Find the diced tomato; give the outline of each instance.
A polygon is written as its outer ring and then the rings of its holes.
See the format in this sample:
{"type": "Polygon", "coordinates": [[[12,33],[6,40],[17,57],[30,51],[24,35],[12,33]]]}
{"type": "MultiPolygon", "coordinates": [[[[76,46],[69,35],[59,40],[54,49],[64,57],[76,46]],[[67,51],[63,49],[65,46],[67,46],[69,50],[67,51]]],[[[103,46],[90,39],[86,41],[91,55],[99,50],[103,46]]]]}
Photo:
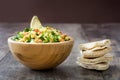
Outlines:
{"type": "Polygon", "coordinates": [[[39,32],[39,30],[37,29],[33,30],[36,32],[39,32]]]}

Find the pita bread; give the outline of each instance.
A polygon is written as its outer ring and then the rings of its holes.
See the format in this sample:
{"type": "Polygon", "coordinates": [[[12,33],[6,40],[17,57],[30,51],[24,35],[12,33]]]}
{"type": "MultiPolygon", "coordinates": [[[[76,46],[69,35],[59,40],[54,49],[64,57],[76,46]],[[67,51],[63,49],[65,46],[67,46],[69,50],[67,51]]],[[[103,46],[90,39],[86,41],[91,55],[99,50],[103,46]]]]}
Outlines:
{"type": "Polygon", "coordinates": [[[103,56],[108,53],[110,52],[111,48],[110,43],[111,45],[111,41],[108,39],[105,40],[93,42],[82,44],[80,44],[80,51],[83,57],[88,58],[95,58],[103,56]]]}
{"type": "Polygon", "coordinates": [[[81,53],[83,57],[88,58],[95,58],[103,56],[111,51],[111,47],[105,47],[107,48],[100,49],[96,50],[98,49],[94,50],[90,50],[82,51],[82,53],[81,53]]]}
{"type": "Polygon", "coordinates": [[[104,48],[105,47],[109,47],[111,45],[111,41],[108,39],[103,40],[94,42],[93,42],[82,44],[80,44],[80,50],[89,50],[93,49],[97,47],[104,48]]]}
{"type": "Polygon", "coordinates": [[[100,70],[105,70],[109,68],[109,64],[108,63],[104,63],[94,64],[84,64],[77,61],[77,64],[82,67],[87,69],[100,70]]]}
{"type": "Polygon", "coordinates": [[[88,59],[83,57],[78,57],[77,60],[78,62],[88,64],[96,64],[104,62],[108,63],[108,62],[112,61],[113,57],[114,56],[108,55],[104,55],[104,56],[97,58],[92,59],[88,59]]]}

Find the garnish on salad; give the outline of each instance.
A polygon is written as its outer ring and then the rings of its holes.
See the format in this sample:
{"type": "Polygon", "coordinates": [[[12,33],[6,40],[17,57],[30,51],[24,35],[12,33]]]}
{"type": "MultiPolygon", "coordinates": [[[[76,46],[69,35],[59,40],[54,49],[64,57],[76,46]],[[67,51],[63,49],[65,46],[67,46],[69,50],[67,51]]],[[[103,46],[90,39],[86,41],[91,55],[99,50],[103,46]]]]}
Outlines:
{"type": "Polygon", "coordinates": [[[60,42],[69,41],[70,39],[70,37],[68,35],[64,34],[59,30],[56,29],[49,26],[43,27],[40,22],[37,16],[33,16],[32,20],[31,21],[30,28],[26,28],[22,31],[18,32],[14,37],[11,38],[15,41],[29,43],[47,43],[60,42]]]}

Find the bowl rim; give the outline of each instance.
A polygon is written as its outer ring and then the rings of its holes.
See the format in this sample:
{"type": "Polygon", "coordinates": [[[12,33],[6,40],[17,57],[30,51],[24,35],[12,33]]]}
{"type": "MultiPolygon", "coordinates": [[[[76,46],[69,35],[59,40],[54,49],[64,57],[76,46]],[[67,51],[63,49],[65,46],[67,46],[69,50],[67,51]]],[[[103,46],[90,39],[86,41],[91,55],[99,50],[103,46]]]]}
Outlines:
{"type": "Polygon", "coordinates": [[[14,37],[12,36],[8,38],[8,42],[19,44],[30,44],[28,45],[32,44],[30,45],[35,44],[36,45],[40,44],[44,45],[42,44],[46,45],[55,44],[62,44],[72,42],[74,42],[74,39],[73,38],[69,36],[70,38],[70,40],[68,41],[60,42],[48,43],[27,43],[15,41],[10,38],[14,37]]]}

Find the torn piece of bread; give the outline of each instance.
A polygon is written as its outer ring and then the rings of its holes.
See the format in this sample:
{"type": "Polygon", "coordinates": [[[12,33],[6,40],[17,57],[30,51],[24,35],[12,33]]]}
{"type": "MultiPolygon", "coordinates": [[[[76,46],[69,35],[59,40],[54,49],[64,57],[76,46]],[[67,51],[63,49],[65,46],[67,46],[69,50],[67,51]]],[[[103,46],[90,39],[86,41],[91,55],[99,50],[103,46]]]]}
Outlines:
{"type": "Polygon", "coordinates": [[[82,56],[86,58],[95,58],[103,56],[111,51],[111,47],[105,47],[107,48],[103,48],[96,50],[98,49],[94,50],[95,49],[90,50],[82,51],[82,56]]]}
{"type": "Polygon", "coordinates": [[[83,57],[88,58],[95,58],[100,57],[108,53],[109,52],[110,52],[111,48],[110,44],[111,46],[111,41],[108,39],[105,40],[93,42],[82,44],[80,44],[80,50],[83,57]]]}
{"type": "Polygon", "coordinates": [[[100,70],[105,70],[109,68],[109,64],[108,63],[104,63],[94,64],[84,64],[77,61],[77,64],[82,67],[87,69],[100,70]]]}
{"type": "Polygon", "coordinates": [[[104,55],[104,56],[97,58],[92,59],[88,59],[83,57],[82,56],[77,58],[77,61],[81,63],[90,64],[96,64],[104,62],[108,63],[108,62],[112,61],[113,57],[114,56],[108,55],[104,55]]]}
{"type": "Polygon", "coordinates": [[[94,42],[93,42],[82,44],[80,44],[80,49],[85,50],[89,50],[90,48],[90,50],[97,47],[107,47],[111,45],[111,41],[108,39],[103,40],[94,42]]]}

